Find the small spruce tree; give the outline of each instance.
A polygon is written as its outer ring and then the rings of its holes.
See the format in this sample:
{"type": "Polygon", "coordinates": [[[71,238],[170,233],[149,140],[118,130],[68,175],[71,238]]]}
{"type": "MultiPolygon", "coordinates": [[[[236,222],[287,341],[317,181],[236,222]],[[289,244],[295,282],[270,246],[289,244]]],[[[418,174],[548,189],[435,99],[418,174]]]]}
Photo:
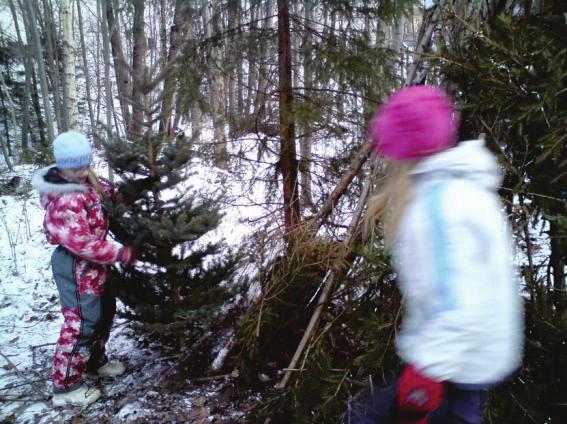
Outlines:
{"type": "Polygon", "coordinates": [[[164,332],[170,332],[186,328],[188,324],[197,322],[202,323],[214,315],[214,310],[230,297],[230,292],[223,283],[230,279],[236,262],[235,255],[222,255],[223,243],[202,243],[201,238],[218,226],[221,218],[216,199],[201,195],[183,183],[187,180],[187,166],[191,158],[188,140],[181,136],[170,140],[159,134],[153,136],[148,133],[132,140],[116,140],[105,145],[106,153],[110,164],[114,171],[123,181],[119,188],[116,201],[107,205],[112,217],[111,230],[121,242],[138,247],[140,263],[134,268],[117,267],[112,269],[110,279],[118,296],[131,310],[125,314],[131,318],[151,324],[152,328],[164,332]]]}

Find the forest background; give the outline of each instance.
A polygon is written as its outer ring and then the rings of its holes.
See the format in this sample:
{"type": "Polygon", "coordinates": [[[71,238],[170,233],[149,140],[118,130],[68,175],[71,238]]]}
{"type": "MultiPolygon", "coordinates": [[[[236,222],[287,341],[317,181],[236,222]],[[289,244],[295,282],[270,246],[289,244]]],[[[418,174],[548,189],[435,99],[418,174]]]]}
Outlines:
{"type": "MultiPolygon", "coordinates": [[[[409,0],[306,1],[284,0],[161,0],[101,1],[3,0],[0,51],[0,143],[3,160],[0,172],[12,175],[22,164],[45,165],[51,163],[50,144],[59,132],[74,128],[88,134],[107,166],[104,175],[135,201],[107,206],[113,217],[112,232],[118,240],[140,246],[142,263],[134,270],[114,269],[110,283],[123,303],[122,315],[139,330],[180,355],[167,377],[177,389],[192,380],[224,375],[237,388],[235,398],[246,404],[247,419],[298,422],[337,422],[362,392],[396,371],[398,365],[392,343],[400,320],[400,299],[380,234],[362,238],[361,220],[368,198],[380,185],[384,165],[372,155],[365,129],[375,107],[400,86],[425,83],[443,85],[455,98],[461,115],[461,139],[483,136],[489,148],[499,157],[505,178],[500,194],[517,244],[517,263],[526,312],[525,362],[517,378],[492,393],[487,422],[560,422],[567,414],[567,297],[565,279],[567,177],[567,95],[566,2],[558,0],[440,0],[426,3],[409,0]],[[225,219],[232,206],[248,204],[263,212],[243,219],[254,229],[235,244],[209,238],[214,230],[231,233],[225,219]],[[210,187],[193,188],[191,178],[196,172],[222,175],[210,187]],[[235,180],[249,188],[247,192],[230,193],[235,180]]],[[[2,179],[2,194],[23,196],[29,189],[21,178],[2,179]]]]}

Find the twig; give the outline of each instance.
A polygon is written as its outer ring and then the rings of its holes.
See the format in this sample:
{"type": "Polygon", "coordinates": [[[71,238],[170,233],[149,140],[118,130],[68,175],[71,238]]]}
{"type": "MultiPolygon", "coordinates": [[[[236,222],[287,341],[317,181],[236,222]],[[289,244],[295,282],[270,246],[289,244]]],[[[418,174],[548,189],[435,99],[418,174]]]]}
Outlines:
{"type": "Polygon", "coordinates": [[[226,373],[228,374],[224,374],[211,376],[192,379],[190,381],[195,383],[198,382],[204,382],[221,379],[231,378],[235,378],[236,377],[232,374],[234,373],[226,373]]]}
{"type": "Polygon", "coordinates": [[[48,380],[48,378],[43,378],[39,379],[33,380],[23,382],[18,384],[10,385],[6,387],[0,387],[0,390],[9,390],[17,388],[22,386],[29,385],[48,380]]]}
{"type": "Polygon", "coordinates": [[[17,367],[4,353],[0,351],[0,356],[4,357],[3,358],[8,364],[16,373],[18,375],[21,377],[24,375],[19,371],[17,367]]]}
{"type": "Polygon", "coordinates": [[[46,343],[38,345],[29,346],[31,350],[38,348],[48,346],[55,345],[58,343],[54,342],[49,342],[51,343],[46,343]]]}
{"type": "MultiPolygon", "coordinates": [[[[305,332],[287,368],[290,369],[295,369],[300,358],[307,344],[310,340],[319,322],[320,316],[325,306],[332,291],[339,273],[332,269],[327,272],[324,281],[323,288],[319,297],[316,307],[305,332]]],[[[371,178],[368,178],[365,184],[345,238],[343,244],[345,248],[344,254],[339,256],[337,260],[339,264],[347,257],[350,252],[350,245],[356,238],[362,212],[367,201],[372,183],[371,178]]],[[[286,371],[282,379],[275,387],[284,390],[291,376],[291,371],[286,371]]]]}
{"type": "Polygon", "coordinates": [[[49,400],[51,398],[48,396],[43,396],[45,397],[35,398],[10,398],[0,397],[0,401],[5,402],[44,402],[49,400]]]}

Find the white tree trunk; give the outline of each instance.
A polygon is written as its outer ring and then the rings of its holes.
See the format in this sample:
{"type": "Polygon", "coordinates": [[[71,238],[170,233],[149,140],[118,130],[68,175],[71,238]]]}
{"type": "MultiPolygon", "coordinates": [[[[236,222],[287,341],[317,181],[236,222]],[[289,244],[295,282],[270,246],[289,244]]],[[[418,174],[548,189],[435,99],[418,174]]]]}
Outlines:
{"type": "MultiPolygon", "coordinates": [[[[63,76],[65,81],[64,85],[64,89],[66,109],[65,111],[67,124],[69,129],[79,129],[79,123],[77,105],[76,74],[75,76],[75,59],[76,53],[73,34],[73,24],[70,0],[61,0],[61,15],[63,26],[63,76]]],[[[85,73],[88,71],[85,68],[85,73]]]]}
{"type": "Polygon", "coordinates": [[[91,82],[87,58],[87,50],[85,42],[81,5],[80,6],[81,0],[76,0],[77,4],[77,14],[79,26],[79,32],[81,48],[81,54],[83,66],[83,70],[85,79],[85,90],[91,128],[91,133],[96,145],[100,147],[100,143],[96,120],[95,120],[91,94],[91,82]]]}

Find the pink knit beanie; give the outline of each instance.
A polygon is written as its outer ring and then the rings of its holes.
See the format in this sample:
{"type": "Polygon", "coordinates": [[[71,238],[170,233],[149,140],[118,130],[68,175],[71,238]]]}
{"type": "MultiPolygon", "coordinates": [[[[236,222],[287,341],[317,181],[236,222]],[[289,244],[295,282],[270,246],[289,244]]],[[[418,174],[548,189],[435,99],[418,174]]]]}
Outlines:
{"type": "Polygon", "coordinates": [[[403,160],[420,159],[450,147],[456,143],[458,122],[453,105],[447,94],[441,88],[430,86],[413,86],[401,89],[390,97],[376,112],[370,124],[369,135],[375,151],[378,155],[391,159],[403,160]]]}

